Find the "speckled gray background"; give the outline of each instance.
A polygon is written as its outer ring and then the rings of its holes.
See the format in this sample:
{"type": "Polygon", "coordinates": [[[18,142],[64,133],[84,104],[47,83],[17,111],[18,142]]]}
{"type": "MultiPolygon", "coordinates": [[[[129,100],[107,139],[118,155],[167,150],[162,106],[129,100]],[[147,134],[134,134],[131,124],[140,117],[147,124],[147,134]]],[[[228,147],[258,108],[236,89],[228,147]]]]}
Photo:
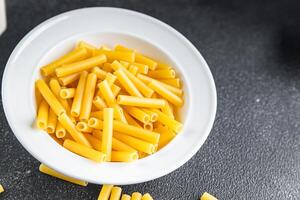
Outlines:
{"type": "MultiPolygon", "coordinates": [[[[110,6],[126,8],[142,12],[155,17],[171,25],[185,35],[199,50],[207,61],[215,78],[218,94],[218,112],[212,132],[201,149],[188,163],[169,175],[146,183],[122,187],[129,193],[134,191],[149,192],[157,199],[162,200],[180,199],[185,200],[196,200],[202,192],[208,191],[222,199],[300,199],[300,58],[300,7],[297,1],[241,1],[221,1],[217,0],[205,1],[170,0],[166,1],[143,0],[113,1],[81,0],[7,0],[8,29],[0,38],[0,65],[2,74],[6,62],[13,48],[26,33],[38,24],[47,19],[62,12],[82,7],[99,6],[110,6]]],[[[0,118],[0,182],[6,187],[6,192],[0,195],[0,199],[18,200],[69,199],[96,199],[100,187],[92,184],[87,187],[82,187],[63,182],[39,173],[37,169],[40,163],[27,153],[14,136],[7,123],[1,105],[0,118]]]]}

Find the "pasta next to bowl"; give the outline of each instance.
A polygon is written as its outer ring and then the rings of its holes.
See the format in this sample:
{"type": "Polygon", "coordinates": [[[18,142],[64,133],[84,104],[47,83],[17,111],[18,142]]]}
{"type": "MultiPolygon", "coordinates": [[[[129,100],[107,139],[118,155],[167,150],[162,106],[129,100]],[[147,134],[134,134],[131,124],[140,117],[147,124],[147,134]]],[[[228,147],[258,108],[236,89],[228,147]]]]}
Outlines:
{"type": "Polygon", "coordinates": [[[58,143],[70,151],[91,160],[98,162],[129,162],[143,158],[156,152],[170,142],[182,128],[182,124],[177,119],[175,111],[184,105],[180,79],[176,76],[176,72],[171,66],[159,62],[140,53],[135,50],[117,44],[113,50],[106,47],[97,48],[81,40],[73,50],[41,68],[40,70],[43,78],[35,81],[35,91],[37,106],[37,116],[36,123],[37,127],[44,130],[58,143]]]}

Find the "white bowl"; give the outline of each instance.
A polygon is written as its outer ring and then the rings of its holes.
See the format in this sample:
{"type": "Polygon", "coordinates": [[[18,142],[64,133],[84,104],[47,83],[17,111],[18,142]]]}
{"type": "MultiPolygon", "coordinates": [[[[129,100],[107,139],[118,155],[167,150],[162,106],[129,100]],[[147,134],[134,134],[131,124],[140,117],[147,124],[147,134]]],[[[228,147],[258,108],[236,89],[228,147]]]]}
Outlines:
{"type": "Polygon", "coordinates": [[[93,183],[100,184],[131,184],[149,181],[167,174],[178,168],[190,159],[199,149],[206,139],[213,125],[217,106],[215,85],[210,71],[204,59],[194,46],[183,36],[171,27],[160,21],[149,16],[128,10],[113,8],[85,8],[61,14],[42,23],[26,35],[16,47],[8,60],[3,77],[2,88],[3,105],[7,119],[15,135],[28,152],[41,162],[66,175],[93,183]],[[34,82],[39,76],[39,67],[69,50],[79,40],[85,40],[99,46],[101,44],[114,45],[118,43],[140,50],[144,53],[155,58],[172,64],[183,80],[185,95],[185,105],[181,112],[184,125],[183,129],[170,144],[153,155],[132,163],[96,163],[74,154],[60,146],[43,131],[39,130],[33,126],[35,119],[34,82]]]}

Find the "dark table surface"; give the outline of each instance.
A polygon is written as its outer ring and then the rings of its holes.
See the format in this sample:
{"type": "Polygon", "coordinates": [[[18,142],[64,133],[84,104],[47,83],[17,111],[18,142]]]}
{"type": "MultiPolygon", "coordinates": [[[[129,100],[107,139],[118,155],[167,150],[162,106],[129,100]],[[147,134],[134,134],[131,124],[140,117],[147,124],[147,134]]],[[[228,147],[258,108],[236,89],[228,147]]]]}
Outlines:
{"type": "MultiPolygon", "coordinates": [[[[36,25],[49,18],[63,12],[81,7],[102,6],[122,7],[142,12],[157,18],[171,25],[187,37],[200,51],[208,63],[215,79],[218,95],[218,111],[213,129],[207,140],[198,153],[185,165],[168,175],[146,183],[122,187],[128,194],[134,191],[149,192],[157,199],[162,200],[180,199],[185,200],[197,200],[202,192],[207,191],[215,195],[220,199],[300,199],[300,58],[300,7],[297,1],[239,1],[190,1],[180,0],[176,1],[130,0],[126,1],[66,0],[39,1],[35,0],[7,0],[8,29],[0,38],[0,65],[2,74],[10,53],[21,38],[36,25]]],[[[26,152],[14,136],[8,125],[1,105],[0,118],[0,183],[5,186],[6,192],[0,195],[0,199],[32,199],[96,199],[100,187],[92,184],[86,187],[77,186],[49,177],[38,172],[39,162],[26,152]]]]}

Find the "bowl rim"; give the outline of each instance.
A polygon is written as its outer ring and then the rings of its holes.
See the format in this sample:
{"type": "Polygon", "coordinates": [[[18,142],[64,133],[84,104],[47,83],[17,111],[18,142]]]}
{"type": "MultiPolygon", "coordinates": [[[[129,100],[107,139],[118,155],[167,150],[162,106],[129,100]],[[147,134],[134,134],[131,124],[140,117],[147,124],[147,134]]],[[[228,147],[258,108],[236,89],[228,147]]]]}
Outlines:
{"type": "MultiPolygon", "coordinates": [[[[127,9],[110,7],[90,7],[88,8],[83,8],[69,11],[55,16],[43,22],[34,28],[24,36],[14,49],[9,58],[5,67],[2,79],[2,98],[4,111],[8,122],[14,134],[25,149],[34,157],[38,160],[40,160],[36,154],[31,151],[30,147],[23,145],[22,140],[16,133],[15,135],[16,128],[12,123],[10,114],[8,110],[8,104],[5,93],[5,89],[8,70],[8,67],[17,54],[19,49],[28,38],[42,27],[64,16],[80,11],[92,9],[109,9],[114,11],[123,12],[134,15],[138,17],[144,18],[165,28],[173,34],[174,34],[188,46],[202,63],[203,64],[203,68],[209,81],[209,84],[212,88],[211,92],[212,102],[211,101],[212,107],[211,113],[208,121],[202,133],[203,135],[203,140],[197,143],[197,145],[182,159],[176,163],[176,165],[170,167],[166,170],[165,168],[159,175],[153,176],[149,175],[149,177],[143,180],[129,182],[125,184],[132,184],[149,181],[166,175],[173,171],[181,166],[194,156],[206,140],[213,126],[216,114],[217,108],[217,95],[216,88],[213,77],[209,68],[206,62],[200,53],[192,43],[180,33],[172,27],[157,19],[148,15],[127,9]]],[[[70,175],[66,171],[65,175],[70,175]]],[[[56,168],[50,165],[53,168],[58,171],[56,168]]],[[[88,182],[93,182],[92,180],[88,182]]]]}

